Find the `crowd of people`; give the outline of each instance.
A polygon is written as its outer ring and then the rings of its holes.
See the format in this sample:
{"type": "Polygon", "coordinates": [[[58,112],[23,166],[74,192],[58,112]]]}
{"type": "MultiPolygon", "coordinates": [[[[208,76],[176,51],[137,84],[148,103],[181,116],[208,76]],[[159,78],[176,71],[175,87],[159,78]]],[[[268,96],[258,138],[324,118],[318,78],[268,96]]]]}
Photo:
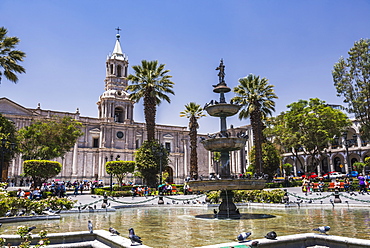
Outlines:
{"type": "MultiPolygon", "coordinates": [[[[336,190],[336,189],[340,190],[342,186],[343,185],[344,191],[349,192],[353,192],[355,189],[353,185],[353,178],[348,176],[344,178],[343,184],[342,183],[338,178],[333,179],[334,188],[332,189],[336,190]]],[[[370,175],[364,176],[360,173],[358,177],[356,178],[358,179],[359,191],[360,194],[365,194],[365,193],[369,194],[368,190],[370,190],[370,175]]],[[[312,193],[314,189],[314,184],[310,179],[304,178],[302,181],[302,191],[306,193],[306,195],[308,194],[312,194],[312,193]]],[[[324,190],[325,184],[323,180],[323,178],[319,178],[318,187],[318,191],[323,192],[324,190]]]]}
{"type": "MultiPolygon", "coordinates": [[[[36,186],[33,181],[27,178],[25,179],[22,178],[20,181],[19,187],[23,187],[17,190],[17,197],[25,197],[30,199],[34,199],[36,200],[41,198],[44,192],[50,192],[51,196],[56,196],[61,198],[66,197],[66,192],[73,189],[74,195],[82,194],[84,190],[85,191],[89,191],[91,188],[102,187],[104,186],[102,181],[96,181],[94,182],[86,180],[76,180],[72,183],[71,181],[63,181],[53,180],[44,183],[40,186],[36,186]],[[24,189],[25,187],[29,187],[29,190],[24,189]]],[[[9,185],[11,187],[16,187],[17,185],[15,181],[12,184],[12,180],[10,180],[9,185]]]]}

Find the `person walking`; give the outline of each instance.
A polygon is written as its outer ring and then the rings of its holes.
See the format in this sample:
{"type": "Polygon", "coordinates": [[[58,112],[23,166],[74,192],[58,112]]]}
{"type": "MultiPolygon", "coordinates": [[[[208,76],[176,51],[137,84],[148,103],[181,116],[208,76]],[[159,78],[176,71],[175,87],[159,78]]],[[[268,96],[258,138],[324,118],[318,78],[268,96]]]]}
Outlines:
{"type": "Polygon", "coordinates": [[[360,194],[365,194],[363,193],[367,192],[366,185],[366,181],[365,177],[364,177],[361,172],[358,177],[360,190],[360,194]]]}

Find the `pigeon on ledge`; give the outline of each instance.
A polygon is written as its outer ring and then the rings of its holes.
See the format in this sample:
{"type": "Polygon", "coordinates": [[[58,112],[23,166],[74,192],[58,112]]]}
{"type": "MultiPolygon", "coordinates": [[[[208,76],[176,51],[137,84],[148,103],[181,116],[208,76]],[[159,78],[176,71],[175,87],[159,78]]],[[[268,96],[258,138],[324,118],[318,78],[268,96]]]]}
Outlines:
{"type": "Polygon", "coordinates": [[[259,241],[254,241],[252,242],[250,247],[258,247],[259,241]]]}
{"type": "Polygon", "coordinates": [[[313,231],[319,231],[321,233],[326,234],[326,231],[327,233],[330,229],[330,226],[320,226],[322,227],[314,228],[313,231]]]}
{"type": "Polygon", "coordinates": [[[90,233],[93,233],[93,225],[91,221],[89,219],[88,222],[88,228],[90,233]]]}
{"type": "Polygon", "coordinates": [[[32,230],[36,229],[36,226],[33,226],[28,228],[28,232],[29,234],[32,230]]]}
{"type": "Polygon", "coordinates": [[[114,235],[120,235],[120,233],[115,229],[111,227],[110,226],[109,231],[110,233],[114,235]]]}
{"type": "Polygon", "coordinates": [[[129,237],[133,246],[135,244],[139,244],[141,245],[142,243],[141,238],[139,236],[135,235],[134,229],[132,228],[130,228],[129,231],[129,237]]]}
{"type": "Polygon", "coordinates": [[[267,233],[265,237],[266,239],[270,239],[275,240],[277,236],[276,232],[272,231],[268,233],[267,233]]]}
{"type": "Polygon", "coordinates": [[[244,232],[242,233],[241,233],[237,236],[237,240],[241,242],[247,241],[246,240],[251,234],[251,232],[244,232]]]}

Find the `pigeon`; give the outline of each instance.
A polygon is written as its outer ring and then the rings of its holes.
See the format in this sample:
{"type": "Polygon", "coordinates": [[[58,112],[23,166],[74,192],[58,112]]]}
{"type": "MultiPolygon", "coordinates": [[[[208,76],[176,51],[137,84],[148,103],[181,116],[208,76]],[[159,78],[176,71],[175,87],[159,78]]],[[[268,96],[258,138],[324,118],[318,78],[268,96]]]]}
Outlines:
{"type": "Polygon", "coordinates": [[[270,232],[268,232],[265,237],[267,239],[272,239],[272,240],[276,239],[277,235],[276,232],[272,231],[270,232]]]}
{"type": "Polygon", "coordinates": [[[25,213],[22,209],[18,214],[18,216],[23,216],[25,213]]]}
{"type": "Polygon", "coordinates": [[[28,228],[28,232],[29,234],[32,230],[36,229],[36,226],[33,226],[28,228]]]}
{"type": "Polygon", "coordinates": [[[141,245],[142,243],[141,238],[139,236],[135,235],[134,229],[132,228],[130,228],[129,231],[129,237],[132,243],[132,244],[139,243],[141,245]]]}
{"type": "Polygon", "coordinates": [[[111,227],[109,228],[109,232],[113,234],[114,235],[120,235],[120,233],[115,229],[111,227]]]}
{"type": "Polygon", "coordinates": [[[321,233],[326,234],[326,231],[327,233],[330,229],[330,226],[320,226],[322,227],[314,228],[313,231],[319,231],[321,233]]]}
{"type": "Polygon", "coordinates": [[[8,210],[5,215],[5,217],[10,217],[11,216],[11,212],[12,211],[8,210]]]}
{"type": "Polygon", "coordinates": [[[89,219],[88,222],[88,228],[90,233],[93,233],[93,225],[91,221],[89,219]]]}
{"type": "Polygon", "coordinates": [[[254,241],[252,242],[250,247],[258,247],[259,241],[254,241]]]}
{"type": "Polygon", "coordinates": [[[241,233],[237,236],[237,240],[241,242],[247,241],[246,240],[251,234],[251,232],[244,232],[242,233],[241,233]]]}

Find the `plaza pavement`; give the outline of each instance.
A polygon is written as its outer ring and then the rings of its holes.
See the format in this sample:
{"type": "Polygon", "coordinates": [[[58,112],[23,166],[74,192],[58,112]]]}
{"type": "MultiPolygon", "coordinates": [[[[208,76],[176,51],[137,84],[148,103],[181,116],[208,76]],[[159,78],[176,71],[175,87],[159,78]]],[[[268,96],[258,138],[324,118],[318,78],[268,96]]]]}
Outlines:
{"type": "MultiPolygon", "coordinates": [[[[288,205],[280,204],[283,207],[319,207],[318,205],[331,207],[333,206],[331,200],[334,202],[334,191],[326,192],[312,192],[312,194],[307,194],[301,191],[301,187],[279,188],[285,190],[286,189],[288,193],[290,203],[288,205]]],[[[114,201],[112,201],[110,196],[108,202],[111,208],[119,208],[141,206],[158,206],[158,196],[137,197],[113,197],[114,201]]],[[[163,197],[164,203],[162,206],[208,206],[204,204],[205,200],[205,195],[194,195],[169,195],[163,197]]],[[[351,206],[356,207],[370,207],[370,193],[362,195],[358,191],[354,192],[354,196],[342,191],[338,193],[342,203],[335,203],[334,206],[341,207],[347,207],[351,206]]],[[[76,206],[81,205],[81,206],[88,205],[92,207],[96,206],[97,209],[101,208],[103,196],[99,196],[90,194],[89,191],[84,191],[82,195],[80,194],[74,196],[72,191],[68,191],[66,195],[73,200],[77,200],[76,206]]],[[[258,207],[259,203],[248,203],[248,205],[258,207]]],[[[12,188],[8,188],[8,190],[16,190],[20,187],[14,187],[12,188]]],[[[266,207],[267,203],[262,205],[266,207]]],[[[267,190],[274,190],[272,189],[264,189],[267,190]]]]}

